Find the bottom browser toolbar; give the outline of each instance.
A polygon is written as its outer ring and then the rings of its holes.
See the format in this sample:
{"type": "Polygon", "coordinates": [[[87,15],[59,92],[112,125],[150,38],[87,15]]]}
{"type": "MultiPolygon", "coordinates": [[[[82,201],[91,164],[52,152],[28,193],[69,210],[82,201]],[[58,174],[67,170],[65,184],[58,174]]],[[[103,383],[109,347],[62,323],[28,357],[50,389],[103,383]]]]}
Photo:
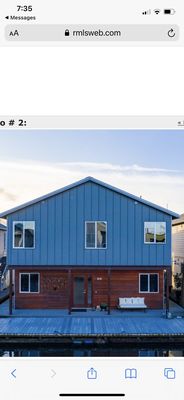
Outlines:
{"type": "Polygon", "coordinates": [[[184,358],[179,358],[175,359],[155,358],[67,358],[12,358],[12,359],[0,359],[0,374],[1,394],[4,399],[27,400],[33,399],[40,400],[53,400],[66,397],[70,400],[87,398],[89,397],[95,400],[103,399],[107,398],[111,400],[125,398],[131,400],[139,400],[161,398],[173,399],[174,394],[175,400],[179,399],[182,392],[184,368],[184,358]]]}

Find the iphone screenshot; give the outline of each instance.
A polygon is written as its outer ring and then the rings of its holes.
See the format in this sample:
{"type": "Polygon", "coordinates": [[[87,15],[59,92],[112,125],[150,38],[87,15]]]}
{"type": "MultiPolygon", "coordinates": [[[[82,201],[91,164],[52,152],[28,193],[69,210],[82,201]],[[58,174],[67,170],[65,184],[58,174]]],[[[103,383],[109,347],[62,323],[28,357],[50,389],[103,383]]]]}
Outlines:
{"type": "Polygon", "coordinates": [[[1,0],[0,13],[0,377],[1,395],[4,400],[128,400],[179,399],[183,398],[184,354],[184,111],[183,105],[184,35],[184,5],[178,0],[125,1],[121,0],[55,0],[51,2],[40,0],[20,2],[13,0],[1,0]]]}

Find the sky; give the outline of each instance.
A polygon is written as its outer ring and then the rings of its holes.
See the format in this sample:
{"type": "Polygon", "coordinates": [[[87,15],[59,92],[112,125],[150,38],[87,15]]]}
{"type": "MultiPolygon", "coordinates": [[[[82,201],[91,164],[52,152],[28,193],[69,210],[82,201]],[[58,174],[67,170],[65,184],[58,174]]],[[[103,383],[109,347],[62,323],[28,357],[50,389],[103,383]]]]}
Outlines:
{"type": "Polygon", "coordinates": [[[0,212],[7,210],[25,202],[88,176],[92,176],[98,179],[167,208],[180,214],[184,212],[184,132],[178,131],[133,131],[127,130],[115,131],[83,131],[49,131],[0,131],[0,146],[1,150],[0,163],[0,212]]]}

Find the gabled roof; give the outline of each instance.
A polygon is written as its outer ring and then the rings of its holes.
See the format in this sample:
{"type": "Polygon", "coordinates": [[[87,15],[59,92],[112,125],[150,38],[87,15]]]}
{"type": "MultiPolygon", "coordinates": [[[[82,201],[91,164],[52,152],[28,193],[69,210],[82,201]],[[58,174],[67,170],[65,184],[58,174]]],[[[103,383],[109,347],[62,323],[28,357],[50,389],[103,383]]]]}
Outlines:
{"type": "Polygon", "coordinates": [[[174,226],[184,224],[184,213],[182,214],[181,214],[180,218],[174,220],[172,224],[174,226]]]}
{"type": "Polygon", "coordinates": [[[7,229],[7,228],[4,224],[0,223],[0,230],[6,231],[7,229]]]}
{"type": "Polygon", "coordinates": [[[179,218],[179,214],[176,213],[145,200],[129,193],[105,183],[92,177],[87,177],[83,179],[74,183],[52,192],[40,197],[28,202],[16,207],[1,213],[0,214],[0,218],[5,218],[9,215],[27,207],[33,205],[37,203],[45,200],[56,195],[57,195],[74,188],[86,183],[91,182],[122,195],[134,200],[135,201],[143,204],[165,213],[173,217],[174,218],[179,218]]]}

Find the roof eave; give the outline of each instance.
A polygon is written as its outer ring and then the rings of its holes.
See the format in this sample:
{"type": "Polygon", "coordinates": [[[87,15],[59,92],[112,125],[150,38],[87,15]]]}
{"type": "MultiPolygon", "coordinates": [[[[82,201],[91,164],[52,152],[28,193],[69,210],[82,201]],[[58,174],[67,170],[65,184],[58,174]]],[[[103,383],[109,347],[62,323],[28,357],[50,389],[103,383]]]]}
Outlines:
{"type": "Polygon", "coordinates": [[[148,206],[158,210],[169,215],[174,219],[179,219],[180,215],[176,213],[162,207],[143,199],[124,191],[94,178],[89,176],[83,179],[73,183],[55,191],[49,193],[43,196],[37,198],[31,201],[25,203],[21,205],[8,210],[2,213],[0,213],[0,218],[7,218],[7,216],[27,207],[37,203],[45,200],[49,198],[74,188],[90,181],[115,192],[121,194],[130,198],[140,203],[148,206]]]}

